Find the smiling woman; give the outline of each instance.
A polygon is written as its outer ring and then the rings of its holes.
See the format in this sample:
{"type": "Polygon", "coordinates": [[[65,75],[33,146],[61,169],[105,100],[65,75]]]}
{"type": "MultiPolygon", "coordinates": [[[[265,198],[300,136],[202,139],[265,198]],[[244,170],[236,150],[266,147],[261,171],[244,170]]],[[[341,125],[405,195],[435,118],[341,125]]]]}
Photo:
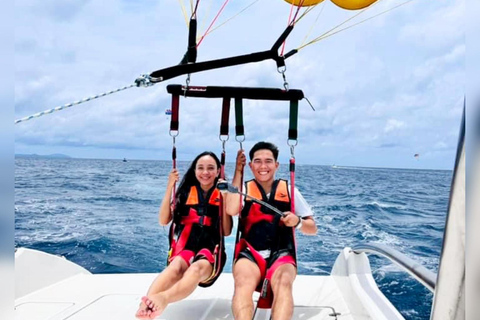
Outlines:
{"type": "Polygon", "coordinates": [[[177,195],[174,191],[174,186],[179,178],[178,171],[174,168],[170,174],[165,194],[159,212],[159,221],[161,225],[168,225],[171,221],[169,235],[170,245],[167,261],[168,265],[156,278],[151,285],[139,306],[136,316],[141,319],[154,318],[161,314],[168,304],[185,298],[193,292],[197,286],[208,287],[212,285],[220,275],[225,264],[226,256],[223,236],[230,234],[232,227],[232,219],[228,216],[224,215],[223,204],[220,193],[215,187],[217,181],[220,174],[220,160],[213,152],[203,152],[196,157],[187,171],[179,186],[177,195]],[[172,194],[175,201],[171,202],[172,194]]]}

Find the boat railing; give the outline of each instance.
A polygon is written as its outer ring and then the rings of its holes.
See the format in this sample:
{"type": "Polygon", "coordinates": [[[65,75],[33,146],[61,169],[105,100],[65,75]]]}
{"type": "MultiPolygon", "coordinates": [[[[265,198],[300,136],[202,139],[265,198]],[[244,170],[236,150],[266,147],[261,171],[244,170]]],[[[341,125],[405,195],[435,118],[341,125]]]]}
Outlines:
{"type": "Polygon", "coordinates": [[[417,262],[400,252],[392,248],[382,244],[372,243],[365,244],[358,244],[351,248],[354,253],[370,253],[385,257],[400,267],[412,276],[418,281],[423,284],[426,288],[434,293],[435,289],[437,275],[433,272],[417,262]]]}

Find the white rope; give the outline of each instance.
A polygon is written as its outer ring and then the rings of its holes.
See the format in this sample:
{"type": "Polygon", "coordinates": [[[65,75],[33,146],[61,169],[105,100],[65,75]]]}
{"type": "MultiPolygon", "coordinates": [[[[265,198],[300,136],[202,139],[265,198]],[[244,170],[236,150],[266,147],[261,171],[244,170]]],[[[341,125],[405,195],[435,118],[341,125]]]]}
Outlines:
{"type": "Polygon", "coordinates": [[[70,103],[37,113],[23,118],[15,120],[15,124],[26,121],[43,116],[43,115],[50,114],[54,112],[62,110],[86,102],[118,92],[134,87],[141,87],[139,86],[147,87],[151,86],[155,83],[150,82],[150,77],[147,75],[143,75],[136,79],[134,84],[103,93],[70,103]]]}

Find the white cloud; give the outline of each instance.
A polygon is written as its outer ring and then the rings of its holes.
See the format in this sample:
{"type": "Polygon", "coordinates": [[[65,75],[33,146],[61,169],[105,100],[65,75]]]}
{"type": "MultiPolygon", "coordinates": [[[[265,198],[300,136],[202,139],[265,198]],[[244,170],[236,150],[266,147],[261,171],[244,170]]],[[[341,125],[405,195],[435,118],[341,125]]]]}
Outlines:
{"type": "Polygon", "coordinates": [[[388,119],[388,120],[385,126],[384,131],[385,133],[389,133],[393,131],[396,131],[405,127],[405,123],[401,121],[394,119],[388,119]]]}
{"type": "MultiPolygon", "coordinates": [[[[287,60],[287,80],[291,88],[302,89],[317,111],[313,112],[304,100],[300,104],[298,160],[307,163],[341,163],[333,158],[348,160],[350,165],[372,161],[371,165],[395,166],[387,152],[398,153],[401,147],[407,150],[436,145],[441,140],[453,158],[456,139],[450,132],[458,132],[464,86],[463,1],[414,1],[387,14],[309,46],[287,60]],[[381,150],[382,156],[363,159],[361,155],[371,154],[381,150]]],[[[16,2],[16,40],[15,111],[18,118],[76,100],[130,84],[141,74],[177,64],[185,52],[187,41],[187,29],[177,1],[171,0],[159,2],[89,1],[66,4],[57,1],[21,0],[16,2]]],[[[130,158],[149,158],[153,156],[168,160],[171,141],[165,109],[170,106],[170,97],[164,88],[171,83],[185,83],[185,75],[148,88],[135,88],[15,126],[18,152],[26,153],[33,148],[40,154],[42,147],[57,152],[77,147],[78,155],[89,156],[92,150],[104,149],[133,150],[130,158]]],[[[249,10],[206,37],[198,51],[198,61],[268,50],[285,27],[290,7],[282,1],[261,1],[249,10]]],[[[220,150],[218,138],[221,100],[181,99],[179,147],[185,156],[206,149],[220,150]]],[[[256,140],[271,140],[285,148],[288,126],[288,102],[244,101],[244,117],[247,149],[256,140]]],[[[257,63],[193,74],[191,85],[211,85],[269,87],[283,87],[283,81],[273,61],[257,63]]],[[[312,33],[313,38],[353,14],[327,4],[312,33]]],[[[286,51],[299,46],[316,18],[315,12],[300,22],[287,40],[286,51]]],[[[443,154],[430,157],[426,166],[447,168],[452,162],[443,154]]],[[[383,2],[365,14],[365,19],[402,1],[383,2]]],[[[232,2],[219,21],[235,14],[245,4],[232,2]]],[[[237,148],[234,139],[234,110],[231,114],[231,135],[227,148],[237,148]]],[[[205,30],[203,12],[199,17],[200,29],[205,30]]]]}

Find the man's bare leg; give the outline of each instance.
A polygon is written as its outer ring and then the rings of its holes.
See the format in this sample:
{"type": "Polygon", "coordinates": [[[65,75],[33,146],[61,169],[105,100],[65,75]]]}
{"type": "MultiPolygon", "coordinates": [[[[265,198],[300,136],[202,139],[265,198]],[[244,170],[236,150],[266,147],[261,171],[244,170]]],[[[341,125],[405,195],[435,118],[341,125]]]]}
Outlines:
{"type": "Polygon", "coordinates": [[[293,306],[294,306],[292,289],[294,280],[296,276],[296,268],[291,264],[284,264],[279,267],[274,273],[272,277],[271,282],[272,289],[274,296],[272,308],[272,320],[290,320],[293,315],[293,306]]]}
{"type": "Polygon", "coordinates": [[[248,259],[242,258],[237,261],[234,265],[233,270],[235,289],[232,304],[232,309],[235,320],[251,320],[254,312],[253,301],[252,295],[260,281],[261,274],[257,265],[248,259]]]}
{"type": "Polygon", "coordinates": [[[149,295],[143,299],[146,304],[152,311],[149,318],[154,318],[161,314],[168,304],[174,302],[178,301],[190,295],[196,288],[200,282],[207,279],[211,275],[213,268],[210,262],[203,259],[195,262],[187,269],[180,280],[170,288],[168,290],[149,295]]]}
{"type": "MultiPolygon", "coordinates": [[[[176,257],[154,280],[151,285],[147,292],[147,296],[156,294],[156,293],[164,291],[170,288],[181,279],[185,271],[188,267],[187,263],[180,257],[176,257]]],[[[149,319],[148,307],[142,300],[136,314],[136,317],[142,319],[149,319]]]]}

